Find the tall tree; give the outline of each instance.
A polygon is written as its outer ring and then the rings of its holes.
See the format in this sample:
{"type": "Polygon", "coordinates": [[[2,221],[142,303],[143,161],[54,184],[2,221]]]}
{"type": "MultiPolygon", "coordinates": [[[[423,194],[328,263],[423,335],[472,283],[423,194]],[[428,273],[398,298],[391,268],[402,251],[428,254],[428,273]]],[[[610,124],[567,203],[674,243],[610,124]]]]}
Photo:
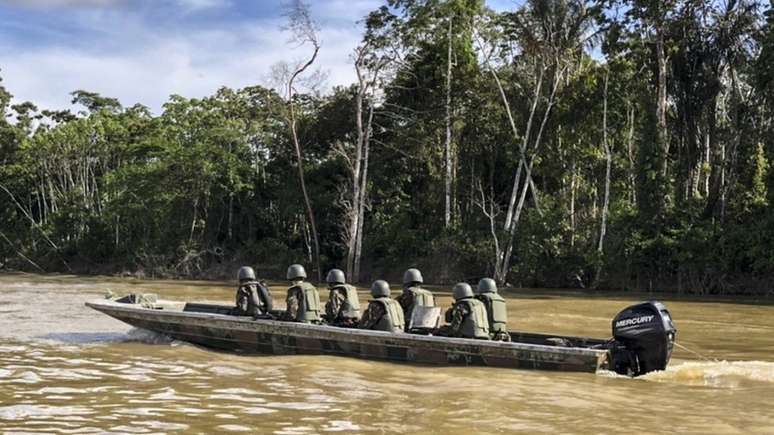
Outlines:
{"type": "Polygon", "coordinates": [[[530,102],[526,119],[521,130],[517,126],[506,91],[493,66],[492,51],[488,51],[484,57],[507,113],[514,140],[522,139],[518,147],[519,161],[514,177],[503,226],[505,242],[496,243],[501,249],[495,262],[494,275],[499,282],[505,282],[510,269],[516,234],[524,206],[527,193],[531,190],[537,202],[536,191],[532,177],[533,167],[542,146],[544,132],[569,71],[578,62],[578,57],[595,33],[593,29],[599,10],[599,5],[590,8],[584,1],[545,0],[531,1],[514,13],[505,13],[500,21],[506,40],[502,43],[488,45],[502,46],[498,53],[503,63],[527,79],[527,87],[531,90],[527,97],[530,102]]]}
{"type": "Polygon", "coordinates": [[[316,220],[311,200],[307,189],[304,172],[304,162],[301,145],[297,128],[297,119],[295,98],[296,92],[295,87],[302,76],[316,61],[321,45],[317,35],[318,27],[311,15],[309,5],[300,0],[295,0],[288,5],[286,13],[288,20],[288,28],[292,35],[292,41],[300,46],[311,45],[312,52],[306,60],[289,69],[285,63],[283,68],[275,68],[275,73],[282,82],[287,106],[287,121],[293,146],[295,152],[298,177],[311,230],[311,234],[314,250],[314,259],[318,280],[322,281],[322,271],[320,259],[320,246],[316,220]]]}

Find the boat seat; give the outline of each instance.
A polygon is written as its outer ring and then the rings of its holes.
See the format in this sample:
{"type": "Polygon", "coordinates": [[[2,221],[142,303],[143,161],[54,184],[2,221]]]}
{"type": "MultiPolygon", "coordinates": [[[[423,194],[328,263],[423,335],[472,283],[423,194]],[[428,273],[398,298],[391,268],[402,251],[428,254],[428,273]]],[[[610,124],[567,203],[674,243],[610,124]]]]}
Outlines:
{"type": "Polygon", "coordinates": [[[232,314],[233,308],[232,306],[214,304],[194,303],[189,302],[184,305],[183,312],[194,312],[198,313],[221,314],[228,315],[232,314]]]}
{"type": "Polygon", "coordinates": [[[551,345],[561,347],[572,347],[572,345],[570,341],[564,338],[558,337],[550,337],[552,338],[547,338],[546,341],[551,345]]]}

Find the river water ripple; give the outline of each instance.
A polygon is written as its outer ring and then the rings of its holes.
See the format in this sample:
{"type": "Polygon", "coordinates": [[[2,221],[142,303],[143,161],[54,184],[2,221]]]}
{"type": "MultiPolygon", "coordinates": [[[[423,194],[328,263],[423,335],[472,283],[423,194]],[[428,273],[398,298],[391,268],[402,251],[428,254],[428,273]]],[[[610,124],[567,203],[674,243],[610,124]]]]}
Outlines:
{"type": "MultiPolygon", "coordinates": [[[[240,356],[206,350],[131,327],[82,306],[85,301],[99,298],[108,288],[116,293],[155,292],[167,300],[229,301],[233,290],[224,283],[116,280],[111,278],[14,274],[0,276],[0,433],[50,433],[73,434],[108,433],[221,433],[238,432],[292,434],[333,432],[488,433],[610,433],[614,432],[671,433],[774,433],[774,305],[666,300],[677,325],[679,342],[701,356],[678,349],[668,370],[631,380],[611,373],[582,374],[488,368],[422,367],[335,357],[303,356],[240,356]]],[[[608,337],[611,318],[626,305],[648,297],[625,294],[591,298],[571,293],[559,294],[534,290],[507,295],[511,324],[520,330],[608,337]]],[[[450,304],[449,291],[439,292],[441,304],[450,304]]],[[[278,287],[272,289],[277,299],[284,292],[278,287]]]]}

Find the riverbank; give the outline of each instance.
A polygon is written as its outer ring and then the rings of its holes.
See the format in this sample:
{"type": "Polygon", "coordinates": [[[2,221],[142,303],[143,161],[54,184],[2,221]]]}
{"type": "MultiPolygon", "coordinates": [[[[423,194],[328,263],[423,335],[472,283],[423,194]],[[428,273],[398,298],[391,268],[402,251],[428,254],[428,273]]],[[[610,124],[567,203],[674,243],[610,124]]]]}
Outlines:
{"type": "MultiPolygon", "coordinates": [[[[504,296],[532,300],[545,300],[565,298],[580,298],[588,300],[618,300],[622,301],[658,299],[664,301],[758,305],[774,305],[774,297],[771,293],[759,295],[710,295],[694,293],[684,293],[649,291],[564,288],[550,288],[501,286],[498,291],[504,296]]],[[[77,281],[117,283],[122,287],[127,286],[144,288],[146,292],[155,292],[155,286],[178,285],[190,287],[217,287],[232,292],[236,287],[236,281],[233,276],[210,277],[206,278],[174,277],[151,277],[133,274],[105,274],[37,273],[22,271],[0,271],[0,277],[17,277],[21,280],[32,278],[38,280],[67,283],[77,281]]],[[[267,282],[276,299],[283,301],[288,284],[283,278],[266,278],[258,276],[267,282]]],[[[428,284],[424,286],[438,296],[451,298],[452,284],[428,284]]],[[[355,285],[364,298],[368,298],[370,283],[361,283],[355,285]]],[[[309,280],[321,290],[321,294],[326,295],[327,283],[309,280]]],[[[390,281],[394,294],[397,295],[401,285],[399,280],[390,281]]],[[[226,301],[234,295],[229,294],[226,301]]]]}

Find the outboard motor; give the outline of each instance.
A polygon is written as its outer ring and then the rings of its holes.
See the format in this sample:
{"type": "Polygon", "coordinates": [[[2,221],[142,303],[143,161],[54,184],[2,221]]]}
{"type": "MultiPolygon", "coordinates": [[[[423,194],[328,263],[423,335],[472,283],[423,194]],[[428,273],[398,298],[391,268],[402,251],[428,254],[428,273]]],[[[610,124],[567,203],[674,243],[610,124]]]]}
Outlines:
{"type": "Polygon", "coordinates": [[[671,357],[676,330],[669,312],[664,305],[656,301],[648,301],[628,307],[619,313],[612,322],[612,330],[614,342],[610,349],[612,357],[612,369],[617,373],[632,376],[638,376],[652,371],[665,369],[671,357]]]}

